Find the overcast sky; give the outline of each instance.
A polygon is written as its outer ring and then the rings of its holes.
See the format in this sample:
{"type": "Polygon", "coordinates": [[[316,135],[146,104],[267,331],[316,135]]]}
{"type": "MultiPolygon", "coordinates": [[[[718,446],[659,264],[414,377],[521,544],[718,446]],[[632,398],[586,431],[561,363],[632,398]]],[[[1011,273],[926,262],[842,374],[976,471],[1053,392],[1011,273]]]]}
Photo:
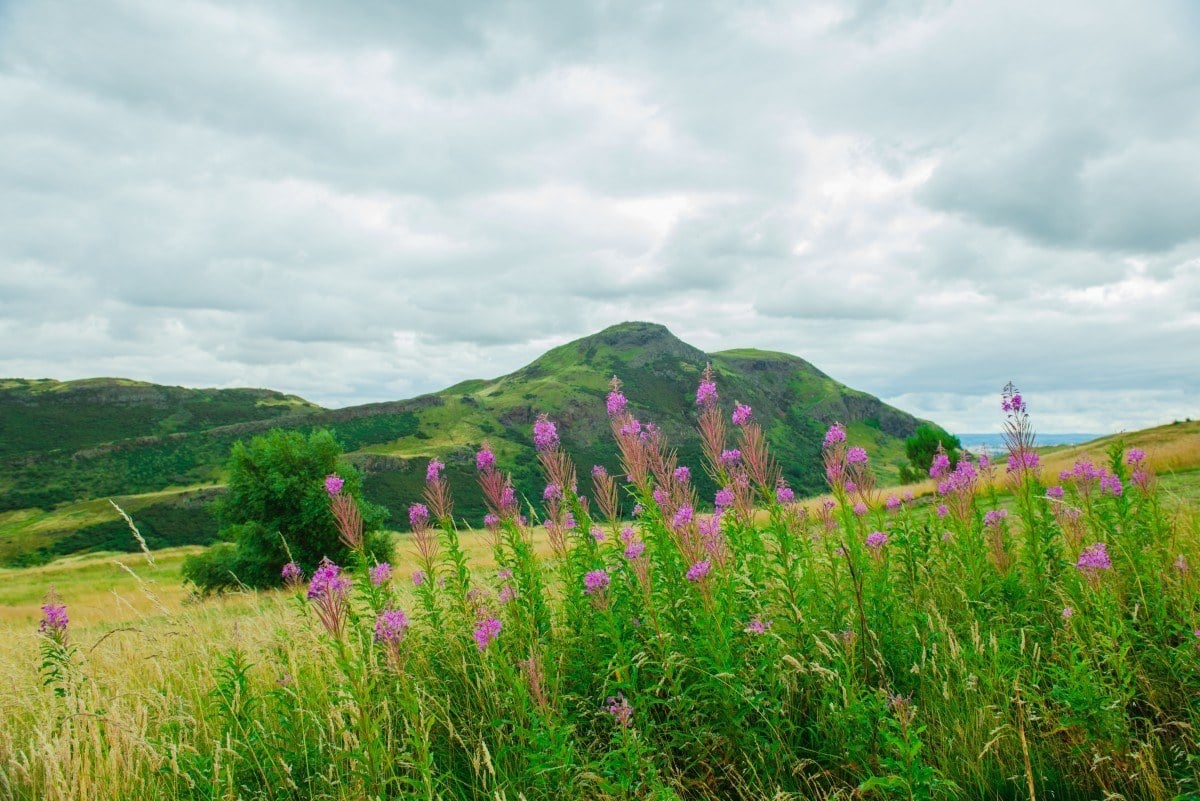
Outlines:
{"type": "Polygon", "coordinates": [[[837,379],[960,432],[999,430],[998,390],[1010,379],[1024,390],[1039,430],[1108,432],[1200,415],[1200,4],[1189,2],[849,2],[843,3],[559,2],[129,2],[0,1],[0,377],[120,376],[187,386],[267,386],[330,406],[396,399],[514,370],[548,348],[624,320],[654,320],[705,351],[756,346],[801,355],[837,379]]]}

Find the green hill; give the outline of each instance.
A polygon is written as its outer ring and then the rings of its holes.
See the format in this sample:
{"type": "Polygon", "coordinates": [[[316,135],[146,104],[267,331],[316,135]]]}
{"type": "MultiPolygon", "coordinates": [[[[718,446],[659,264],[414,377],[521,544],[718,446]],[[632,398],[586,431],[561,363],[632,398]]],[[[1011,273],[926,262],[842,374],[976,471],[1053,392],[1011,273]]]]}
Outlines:
{"type": "Polygon", "coordinates": [[[475,525],[484,513],[473,471],[473,452],[487,438],[521,491],[534,498],[541,496],[531,440],[531,424],[540,411],[550,414],[584,475],[593,463],[617,468],[604,402],[611,376],[620,376],[635,415],[660,425],[698,479],[703,497],[716,490],[703,476],[695,424],[694,391],[705,363],[713,364],[724,404],[749,403],[770,438],[787,480],[800,493],[816,493],[824,487],[819,443],[830,422],[846,423],[852,444],[866,445],[883,480],[894,483],[903,460],[903,441],[921,421],[866,394],[845,387],[795,355],[738,349],[708,355],[678,339],[660,324],[625,323],[553,349],[518,371],[492,380],[473,380],[411,400],[326,410],[295,397],[262,390],[191,390],[109,379],[82,382],[0,381],[0,411],[5,444],[0,453],[0,514],[0,558],[0,562],[38,562],[55,555],[124,541],[123,522],[102,505],[87,504],[88,499],[136,495],[134,517],[162,545],[210,541],[218,526],[193,493],[160,491],[208,485],[203,497],[212,495],[232,443],[275,427],[332,430],[367,476],[366,495],[391,509],[395,526],[405,519],[404,507],[421,496],[425,465],[434,455],[446,463],[458,515],[475,525]],[[82,516],[68,513],[77,508],[91,510],[82,516]]]}

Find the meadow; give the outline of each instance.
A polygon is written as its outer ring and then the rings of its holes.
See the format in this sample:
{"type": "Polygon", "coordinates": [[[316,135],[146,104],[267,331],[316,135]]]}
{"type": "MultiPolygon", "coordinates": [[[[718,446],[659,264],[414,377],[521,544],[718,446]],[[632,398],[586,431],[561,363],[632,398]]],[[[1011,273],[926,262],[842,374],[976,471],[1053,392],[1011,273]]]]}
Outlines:
{"type": "MultiPolygon", "coordinates": [[[[489,512],[485,528],[458,531],[445,475],[434,461],[408,513],[413,526],[390,564],[325,565],[309,577],[287,569],[286,589],[197,600],[178,580],[179,562],[197,548],[59,560],[38,568],[0,571],[0,799],[328,799],[401,798],[487,799],[1190,798],[1200,796],[1200,536],[1200,427],[1182,425],[1081,448],[1036,452],[1025,401],[1011,388],[1003,397],[1010,454],[996,463],[936,461],[929,481],[902,489],[877,487],[871,453],[848,444],[842,426],[829,428],[822,449],[829,495],[800,502],[785,483],[750,407],[724,408],[709,374],[695,395],[704,461],[682,466],[659,430],[635,418],[619,385],[606,398],[621,475],[569,461],[552,420],[539,417],[533,432],[545,489],[530,499],[516,495],[492,449],[476,453],[477,478],[489,512]],[[699,470],[720,488],[713,499],[697,497],[699,470]],[[626,498],[638,503],[632,521],[619,514],[626,498]]],[[[347,543],[362,542],[353,510],[332,481],[329,502],[347,543]]]]}

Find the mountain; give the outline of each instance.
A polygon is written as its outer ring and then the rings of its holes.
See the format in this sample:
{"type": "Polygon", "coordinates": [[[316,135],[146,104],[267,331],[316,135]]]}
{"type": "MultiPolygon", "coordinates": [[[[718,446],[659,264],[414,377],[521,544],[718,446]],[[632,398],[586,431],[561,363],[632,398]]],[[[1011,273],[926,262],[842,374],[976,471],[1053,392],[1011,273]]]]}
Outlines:
{"type": "Polygon", "coordinates": [[[405,520],[404,507],[420,498],[426,463],[435,456],[443,461],[456,498],[456,515],[476,525],[484,512],[474,478],[473,453],[486,438],[520,490],[536,500],[541,490],[529,432],[538,413],[546,411],[557,424],[563,441],[585,476],[593,463],[617,468],[604,402],[611,376],[620,377],[634,414],[661,427],[685,464],[691,465],[703,498],[717,489],[702,474],[699,441],[695,431],[695,389],[706,362],[713,366],[723,404],[748,403],[767,432],[787,480],[800,494],[819,492],[824,486],[819,443],[832,421],[845,423],[851,443],[866,446],[883,481],[895,481],[903,457],[903,441],[921,421],[872,397],[842,385],[802,359],[787,354],[744,349],[707,354],[679,340],[661,324],[623,323],[551,350],[523,368],[497,379],[468,381],[416,399],[328,410],[296,397],[265,390],[195,390],[114,379],[67,382],[4,380],[0,389],[0,563],[40,561],[58,554],[97,547],[134,546],[125,524],[108,505],[91,500],[120,495],[152,546],[212,541],[218,526],[204,508],[217,491],[231,443],[277,427],[309,431],[323,426],[332,430],[367,477],[366,495],[391,509],[394,526],[405,520]]]}

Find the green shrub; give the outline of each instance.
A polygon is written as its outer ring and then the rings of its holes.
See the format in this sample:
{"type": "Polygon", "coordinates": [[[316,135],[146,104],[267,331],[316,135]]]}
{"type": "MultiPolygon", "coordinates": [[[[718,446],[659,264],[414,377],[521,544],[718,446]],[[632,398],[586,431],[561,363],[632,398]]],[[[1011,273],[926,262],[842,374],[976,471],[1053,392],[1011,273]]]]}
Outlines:
{"type": "Polygon", "coordinates": [[[183,565],[184,577],[206,592],[243,584],[255,588],[281,585],[280,569],[289,561],[296,561],[306,573],[311,573],[322,559],[344,560],[350,551],[339,538],[323,479],[334,472],[346,481],[342,490],[356,499],[362,514],[367,553],[386,558],[390,547],[387,535],[379,530],[387,514],[384,508],[362,501],[362,476],[341,458],[343,450],[330,432],[319,429],[307,437],[295,431],[274,430],[247,443],[234,444],[227,468],[229,477],[227,494],[215,503],[222,524],[221,538],[230,544],[190,558],[183,565]]]}

